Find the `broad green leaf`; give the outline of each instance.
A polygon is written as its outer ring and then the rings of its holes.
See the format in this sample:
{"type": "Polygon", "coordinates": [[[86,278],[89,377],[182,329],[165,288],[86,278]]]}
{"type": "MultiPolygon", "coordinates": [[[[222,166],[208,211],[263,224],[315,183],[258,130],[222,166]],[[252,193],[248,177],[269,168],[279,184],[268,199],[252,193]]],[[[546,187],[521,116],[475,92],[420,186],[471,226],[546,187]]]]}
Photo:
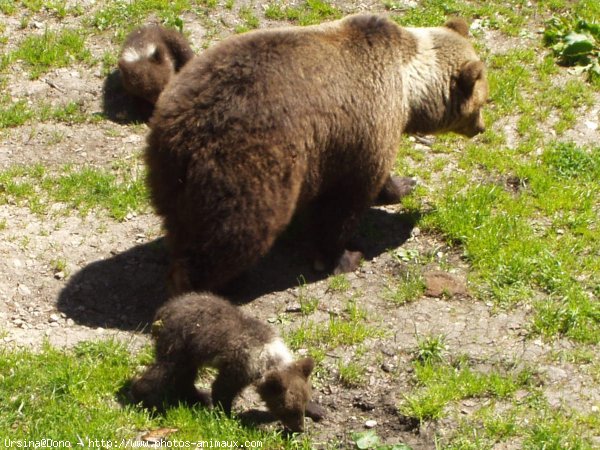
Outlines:
{"type": "Polygon", "coordinates": [[[357,448],[362,450],[367,449],[371,449],[379,444],[379,438],[374,430],[369,430],[367,431],[353,434],[353,438],[355,441],[357,448]]]}

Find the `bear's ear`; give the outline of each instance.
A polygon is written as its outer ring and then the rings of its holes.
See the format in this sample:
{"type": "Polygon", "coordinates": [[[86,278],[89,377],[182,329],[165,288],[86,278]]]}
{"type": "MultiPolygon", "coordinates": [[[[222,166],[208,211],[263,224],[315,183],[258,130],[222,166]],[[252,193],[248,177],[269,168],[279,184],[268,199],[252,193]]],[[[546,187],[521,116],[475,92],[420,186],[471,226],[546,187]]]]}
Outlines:
{"type": "Polygon", "coordinates": [[[284,381],[281,375],[278,371],[270,371],[265,377],[263,381],[260,385],[259,392],[262,396],[269,397],[273,397],[281,394],[285,390],[284,381]]]}
{"type": "Polygon", "coordinates": [[[314,368],[314,360],[310,357],[306,357],[295,362],[296,366],[301,373],[304,377],[306,379],[308,379],[314,368]]]}
{"type": "Polygon", "coordinates": [[[157,64],[161,64],[164,62],[165,58],[165,52],[163,48],[159,46],[157,46],[152,53],[150,57],[151,61],[157,64]]]}
{"type": "Polygon", "coordinates": [[[461,35],[465,37],[469,37],[469,27],[467,23],[464,19],[458,17],[454,17],[447,21],[444,26],[455,31],[461,35]]]}
{"type": "Polygon", "coordinates": [[[465,62],[461,68],[458,80],[459,87],[468,99],[472,95],[474,86],[476,82],[485,76],[485,67],[482,61],[476,60],[465,62]]]}

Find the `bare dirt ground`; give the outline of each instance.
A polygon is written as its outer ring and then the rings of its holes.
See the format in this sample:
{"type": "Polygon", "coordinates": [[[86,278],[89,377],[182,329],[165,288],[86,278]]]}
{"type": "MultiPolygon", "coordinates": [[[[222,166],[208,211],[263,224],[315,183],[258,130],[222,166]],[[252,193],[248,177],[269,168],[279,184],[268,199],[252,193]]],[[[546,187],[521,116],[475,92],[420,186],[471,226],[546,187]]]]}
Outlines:
{"type": "MultiPolygon", "coordinates": [[[[325,277],[313,272],[300,244],[284,239],[262,263],[232,288],[231,297],[240,301],[251,314],[277,324],[283,330],[300,325],[298,275],[306,277],[305,295],[319,298],[319,307],[310,320],[324,320],[343,309],[348,298],[354,294],[359,306],[368,310],[368,322],[383,328],[386,336],[366,341],[367,352],[359,360],[367,366],[366,384],[353,388],[343,387],[336,378],[337,362],[354,358],[354,348],[339,348],[328,353],[315,384],[317,400],[330,412],[325,422],[310,425],[309,432],[315,443],[338,441],[347,444],[350,432],[364,430],[366,420],[376,420],[376,431],[384,442],[404,442],[416,449],[434,448],[434,436],[449,433],[461,417],[473,412],[475,399],[454,406],[447,419],[423,425],[398,413],[397,406],[411,385],[410,361],[419,336],[444,335],[448,353],[467,355],[481,371],[498,364],[524,364],[536,366],[543,381],[544,395],[555,405],[567,404],[586,411],[600,403],[600,390],[590,377],[551,356],[571,346],[567,340],[548,343],[527,337],[529,312],[526,306],[503,312],[470,297],[467,279],[469,268],[461,257],[460,249],[450,249],[436,237],[414,228],[414,221],[398,207],[373,208],[366,219],[368,231],[361,237],[367,251],[365,263],[359,271],[348,275],[350,290],[343,293],[332,292],[325,277]],[[404,269],[393,253],[396,249],[434,255],[432,262],[422,268],[423,273],[440,269],[452,275],[442,280],[442,289],[448,283],[459,283],[457,293],[448,297],[434,293],[399,307],[384,298],[389,280],[404,269]]],[[[0,324],[2,345],[38,346],[47,339],[54,346],[69,347],[79,341],[113,337],[129,342],[133,351],[150,341],[145,331],[156,307],[167,299],[164,281],[167,264],[159,219],[150,211],[129,215],[123,222],[114,221],[100,211],[83,217],[76,211],[41,216],[31,212],[26,205],[0,204],[0,254],[0,324]],[[66,269],[57,272],[53,263],[58,257],[66,261],[66,269]]],[[[47,167],[57,169],[67,163],[108,167],[118,159],[134,159],[138,165],[148,127],[127,123],[131,106],[119,97],[117,75],[104,76],[99,66],[76,65],[50,71],[37,80],[30,80],[18,63],[10,67],[8,89],[13,98],[61,104],[70,99],[82,103],[89,114],[106,114],[112,119],[78,125],[32,122],[2,132],[0,143],[0,170],[16,164],[42,163],[47,167]],[[65,138],[54,144],[57,131],[65,138]]],[[[37,22],[56,30],[80,19],[68,18],[61,23],[43,11],[32,15],[29,26],[21,30],[18,17],[4,17],[10,48],[30,34],[40,33],[37,22]]],[[[183,20],[196,50],[200,50],[207,28],[193,14],[183,20]]],[[[227,35],[238,20],[233,12],[219,9],[210,14],[223,17],[213,40],[227,35]]],[[[119,51],[106,37],[91,35],[86,42],[96,58],[109,48],[119,51]]],[[[384,10],[380,3],[369,2],[344,9],[384,10]]]]}

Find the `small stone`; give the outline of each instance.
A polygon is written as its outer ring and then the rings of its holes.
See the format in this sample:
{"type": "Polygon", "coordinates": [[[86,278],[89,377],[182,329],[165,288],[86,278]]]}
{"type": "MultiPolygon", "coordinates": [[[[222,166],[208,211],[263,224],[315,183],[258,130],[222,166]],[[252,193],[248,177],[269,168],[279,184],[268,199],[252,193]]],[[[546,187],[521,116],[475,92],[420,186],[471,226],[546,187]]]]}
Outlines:
{"type": "Polygon", "coordinates": [[[364,425],[365,425],[366,428],[371,429],[377,426],[377,421],[372,419],[371,420],[367,420],[364,425]]]}
{"type": "Polygon", "coordinates": [[[392,373],[394,370],[394,366],[391,364],[384,362],[383,364],[382,362],[381,368],[384,372],[388,373],[392,373]]]}
{"type": "Polygon", "coordinates": [[[59,324],[56,322],[52,322],[48,324],[50,325],[49,326],[54,328],[59,327],[59,324]]]}
{"type": "Polygon", "coordinates": [[[416,237],[420,235],[421,233],[421,232],[420,228],[416,227],[414,227],[411,232],[412,236],[416,237]]]}
{"type": "Polygon", "coordinates": [[[285,310],[285,312],[290,313],[297,313],[302,311],[302,308],[300,304],[298,303],[295,303],[288,305],[285,310]]]}
{"type": "Polygon", "coordinates": [[[73,326],[75,323],[73,319],[69,318],[66,321],[66,325],[69,326],[73,326]]]}
{"type": "Polygon", "coordinates": [[[600,410],[600,409],[597,405],[593,405],[591,408],[591,411],[594,413],[598,413],[600,410]]]}
{"type": "Polygon", "coordinates": [[[27,296],[31,295],[31,291],[26,285],[20,284],[18,286],[18,290],[21,295],[27,296]]]}
{"type": "Polygon", "coordinates": [[[60,320],[60,316],[57,314],[51,314],[49,318],[49,322],[54,323],[58,322],[60,320]]]}
{"type": "Polygon", "coordinates": [[[435,270],[428,272],[423,275],[426,287],[425,295],[432,297],[438,297],[460,295],[465,295],[467,292],[466,283],[463,278],[451,273],[435,270]]]}
{"type": "Polygon", "coordinates": [[[54,278],[60,280],[64,279],[65,275],[63,271],[59,271],[54,274],[54,278]]]}

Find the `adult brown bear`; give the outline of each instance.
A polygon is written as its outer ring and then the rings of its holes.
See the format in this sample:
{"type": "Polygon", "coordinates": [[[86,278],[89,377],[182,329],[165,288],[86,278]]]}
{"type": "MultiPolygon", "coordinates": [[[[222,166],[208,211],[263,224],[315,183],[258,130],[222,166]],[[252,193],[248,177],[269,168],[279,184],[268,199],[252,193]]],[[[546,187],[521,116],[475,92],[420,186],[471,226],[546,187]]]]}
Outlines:
{"type": "Polygon", "coordinates": [[[344,249],[365,210],[375,201],[390,174],[402,133],[458,132],[470,137],[484,130],[480,109],[487,101],[488,89],[484,67],[467,38],[468,28],[465,22],[456,18],[439,28],[403,28],[381,15],[356,15],[334,22],[314,26],[255,31],[225,39],[189,62],[166,88],[157,101],[146,150],[151,196],[157,212],[163,217],[171,256],[170,282],[173,292],[218,288],[256,262],[267,252],[298,210],[309,208],[319,260],[337,272],[355,270],[361,255],[344,249]]]}

